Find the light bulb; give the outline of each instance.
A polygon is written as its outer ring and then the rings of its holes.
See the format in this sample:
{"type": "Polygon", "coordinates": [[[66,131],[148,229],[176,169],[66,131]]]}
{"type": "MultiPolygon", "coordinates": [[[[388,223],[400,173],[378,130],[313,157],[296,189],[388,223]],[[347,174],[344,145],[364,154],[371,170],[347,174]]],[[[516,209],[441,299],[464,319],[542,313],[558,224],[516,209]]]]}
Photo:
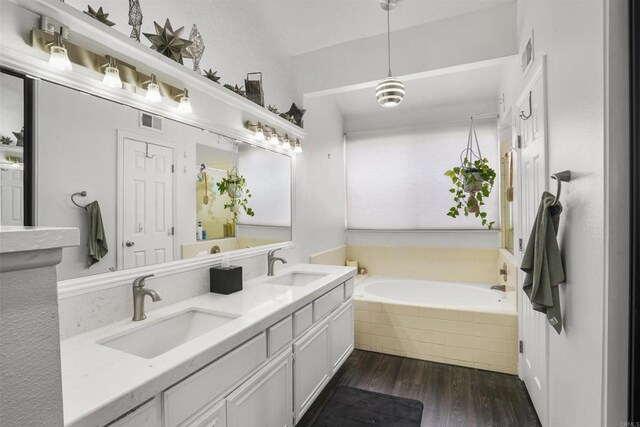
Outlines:
{"type": "Polygon", "coordinates": [[[145,94],[146,99],[150,102],[156,103],[161,102],[162,98],[160,92],[160,88],[157,82],[156,76],[153,74],[151,74],[150,81],[148,82],[146,96],[145,94]]]}
{"type": "Polygon", "coordinates": [[[282,148],[284,151],[288,151],[291,150],[291,145],[289,140],[288,137],[285,137],[282,144],[282,148]]]}
{"type": "Polygon", "coordinates": [[[274,131],[276,130],[272,130],[272,133],[269,141],[271,145],[275,146],[279,145],[280,142],[278,137],[277,132],[274,131]]]}
{"type": "Polygon", "coordinates": [[[63,71],[72,71],[72,65],[68,57],[67,50],[62,46],[52,45],[50,49],[49,65],[58,70],[63,71]]]}
{"type": "Polygon", "coordinates": [[[299,139],[296,139],[296,141],[294,145],[294,149],[293,152],[296,153],[302,153],[301,143],[300,143],[299,139]]]}
{"type": "Polygon", "coordinates": [[[256,129],[254,135],[254,139],[257,141],[265,141],[266,139],[261,125],[259,124],[256,129]]]}
{"type": "Polygon", "coordinates": [[[119,71],[117,67],[107,66],[105,72],[103,79],[103,84],[108,87],[117,89],[122,88],[122,83],[121,79],[119,75],[119,71]]]}
{"type": "Polygon", "coordinates": [[[184,89],[184,93],[181,97],[178,108],[179,113],[188,114],[192,113],[192,108],[191,103],[187,89],[184,89]]]}

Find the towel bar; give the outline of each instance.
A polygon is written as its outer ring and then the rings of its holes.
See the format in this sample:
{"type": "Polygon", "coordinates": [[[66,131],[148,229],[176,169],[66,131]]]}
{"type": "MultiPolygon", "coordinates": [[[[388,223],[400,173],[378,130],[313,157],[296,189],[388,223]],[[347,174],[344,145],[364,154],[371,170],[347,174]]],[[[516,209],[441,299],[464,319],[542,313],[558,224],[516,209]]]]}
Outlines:
{"type": "Polygon", "coordinates": [[[567,170],[551,175],[551,178],[556,180],[557,182],[557,190],[555,199],[552,205],[555,206],[559,201],[561,193],[561,183],[564,182],[570,182],[571,180],[571,171],[567,170]]]}
{"type": "Polygon", "coordinates": [[[78,196],[82,197],[86,197],[87,196],[87,192],[85,191],[80,191],[82,192],[78,192],[71,195],[71,200],[74,205],[78,207],[86,210],[86,206],[79,205],[75,200],[74,197],[78,196]]]}

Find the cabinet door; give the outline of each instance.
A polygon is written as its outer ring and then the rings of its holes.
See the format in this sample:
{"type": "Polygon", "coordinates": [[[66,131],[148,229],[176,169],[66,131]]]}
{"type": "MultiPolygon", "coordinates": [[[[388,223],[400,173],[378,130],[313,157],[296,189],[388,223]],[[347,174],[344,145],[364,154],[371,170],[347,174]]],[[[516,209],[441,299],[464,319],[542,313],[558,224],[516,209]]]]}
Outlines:
{"type": "Polygon", "coordinates": [[[293,427],[292,406],[292,358],[291,349],[288,348],[226,398],[227,412],[227,427],[293,427]]]}
{"type": "Polygon", "coordinates": [[[109,425],[113,427],[159,427],[163,425],[160,401],[161,400],[157,397],[138,408],[132,412],[109,425]]]}
{"type": "Polygon", "coordinates": [[[322,390],[329,380],[331,375],[331,343],[329,325],[329,318],[319,324],[294,343],[294,410],[296,422],[301,418],[317,396],[322,390]]]}
{"type": "Polygon", "coordinates": [[[184,424],[187,427],[227,427],[226,416],[226,400],[222,400],[204,411],[192,421],[189,421],[184,424]]]}
{"type": "Polygon", "coordinates": [[[331,350],[332,374],[335,374],[340,367],[353,350],[354,346],[354,329],[353,306],[352,300],[349,300],[331,315],[330,322],[331,334],[331,350]]]}

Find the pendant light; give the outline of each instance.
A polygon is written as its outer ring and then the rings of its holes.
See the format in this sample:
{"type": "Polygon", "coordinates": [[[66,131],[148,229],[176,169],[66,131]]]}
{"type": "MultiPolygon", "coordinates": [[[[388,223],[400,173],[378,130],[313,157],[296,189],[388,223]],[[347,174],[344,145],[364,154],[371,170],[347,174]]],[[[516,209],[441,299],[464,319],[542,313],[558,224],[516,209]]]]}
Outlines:
{"type": "Polygon", "coordinates": [[[390,29],[390,10],[394,8],[396,4],[396,2],[392,0],[381,0],[380,4],[382,8],[386,10],[387,14],[387,25],[388,29],[387,33],[388,45],[388,60],[389,68],[388,77],[381,81],[376,88],[376,98],[378,102],[382,107],[389,108],[395,107],[401,103],[405,94],[404,84],[398,79],[392,76],[391,67],[390,29]]]}

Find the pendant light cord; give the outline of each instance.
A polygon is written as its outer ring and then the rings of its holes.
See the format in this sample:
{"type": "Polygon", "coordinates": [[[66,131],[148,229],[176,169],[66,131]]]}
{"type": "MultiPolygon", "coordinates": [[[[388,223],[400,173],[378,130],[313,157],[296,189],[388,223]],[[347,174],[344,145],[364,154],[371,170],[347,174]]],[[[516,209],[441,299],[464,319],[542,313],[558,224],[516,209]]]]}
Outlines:
{"type": "Polygon", "coordinates": [[[390,20],[389,1],[387,4],[387,16],[388,36],[388,57],[389,73],[389,77],[393,76],[392,75],[391,68],[391,64],[390,43],[390,20]]]}

